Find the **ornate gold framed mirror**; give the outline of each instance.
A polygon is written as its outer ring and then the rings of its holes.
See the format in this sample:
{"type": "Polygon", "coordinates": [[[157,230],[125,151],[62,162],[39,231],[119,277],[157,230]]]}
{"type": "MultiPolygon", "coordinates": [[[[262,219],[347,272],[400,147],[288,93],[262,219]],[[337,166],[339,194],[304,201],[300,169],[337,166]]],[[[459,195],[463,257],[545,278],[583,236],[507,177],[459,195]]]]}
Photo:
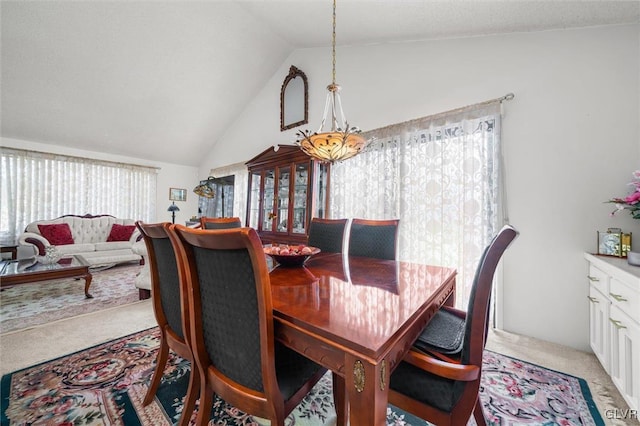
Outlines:
{"type": "Polygon", "coordinates": [[[287,76],[284,79],[281,89],[281,131],[293,128],[308,123],[308,85],[307,78],[304,72],[292,65],[287,76]]]}

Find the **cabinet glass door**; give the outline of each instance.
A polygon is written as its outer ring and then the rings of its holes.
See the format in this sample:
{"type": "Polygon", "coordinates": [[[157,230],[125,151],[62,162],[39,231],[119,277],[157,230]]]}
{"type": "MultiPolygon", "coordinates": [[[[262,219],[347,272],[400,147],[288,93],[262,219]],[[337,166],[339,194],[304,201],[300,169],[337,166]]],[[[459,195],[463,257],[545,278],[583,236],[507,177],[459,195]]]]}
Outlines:
{"type": "Polygon", "coordinates": [[[260,202],[261,194],[260,190],[261,180],[261,172],[253,172],[250,177],[251,181],[250,185],[250,202],[249,221],[248,226],[257,229],[259,224],[260,202]]]}
{"type": "Polygon", "coordinates": [[[264,172],[264,197],[262,207],[262,230],[271,232],[275,231],[274,226],[274,222],[273,220],[275,216],[273,211],[274,209],[275,185],[275,170],[268,170],[264,172]]]}
{"type": "Polygon", "coordinates": [[[313,190],[316,195],[315,208],[312,217],[325,218],[327,214],[325,210],[327,201],[327,193],[328,171],[329,166],[321,162],[318,166],[314,181],[313,190]]]}
{"type": "Polygon", "coordinates": [[[290,167],[282,167],[278,169],[278,182],[277,213],[277,232],[288,232],[289,204],[290,177],[290,167]]]}
{"type": "Polygon", "coordinates": [[[293,222],[292,233],[299,234],[306,234],[307,205],[308,199],[307,191],[309,179],[309,163],[295,164],[295,167],[293,201],[294,206],[293,215],[293,222]]]}

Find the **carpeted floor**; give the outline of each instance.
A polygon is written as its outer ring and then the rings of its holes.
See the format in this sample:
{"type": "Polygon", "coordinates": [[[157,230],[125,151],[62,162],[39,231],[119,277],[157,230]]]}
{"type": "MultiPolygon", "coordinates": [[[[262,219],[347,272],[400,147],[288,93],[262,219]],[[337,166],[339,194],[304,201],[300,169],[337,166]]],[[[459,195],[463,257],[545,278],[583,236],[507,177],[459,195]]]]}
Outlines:
{"type": "MultiPolygon", "coordinates": [[[[0,336],[0,371],[3,375],[23,368],[77,351],[155,326],[156,324],[150,299],[128,304],[120,305],[35,326],[29,326],[10,332],[4,332],[0,336]]],[[[486,348],[558,371],[584,378],[590,387],[595,401],[607,425],[622,426],[633,424],[640,425],[637,420],[621,419],[611,415],[628,411],[628,406],[596,358],[592,353],[579,351],[568,347],[502,331],[491,330],[486,348]]],[[[82,283],[76,283],[74,289],[80,301],[84,300],[82,283]]],[[[91,286],[92,294],[96,294],[94,290],[95,281],[91,286]]],[[[2,290],[0,299],[4,298],[6,290],[2,290]]]]}
{"type": "MultiPolygon", "coordinates": [[[[157,327],[3,376],[2,381],[2,424],[62,424],[115,425],[119,424],[170,425],[179,419],[190,370],[189,363],[172,354],[161,386],[157,393],[154,403],[147,407],[141,405],[153,368],[158,346],[159,334],[157,327]]],[[[485,354],[481,399],[489,425],[605,425],[591,398],[587,384],[583,380],[487,350],[485,354]]],[[[290,416],[287,424],[317,426],[331,425],[335,423],[330,375],[328,373],[290,416]]],[[[264,421],[248,415],[218,399],[214,404],[211,424],[240,425],[262,425],[264,421]]],[[[386,424],[423,426],[427,423],[390,405],[386,424]]]]}
{"type": "Polygon", "coordinates": [[[51,322],[58,320],[101,310],[138,301],[138,290],[134,284],[134,279],[142,267],[136,263],[120,265],[94,273],[89,291],[93,296],[92,300],[84,297],[84,280],[68,279],[49,280],[44,282],[23,284],[4,289],[0,293],[0,333],[6,333],[51,322]]]}

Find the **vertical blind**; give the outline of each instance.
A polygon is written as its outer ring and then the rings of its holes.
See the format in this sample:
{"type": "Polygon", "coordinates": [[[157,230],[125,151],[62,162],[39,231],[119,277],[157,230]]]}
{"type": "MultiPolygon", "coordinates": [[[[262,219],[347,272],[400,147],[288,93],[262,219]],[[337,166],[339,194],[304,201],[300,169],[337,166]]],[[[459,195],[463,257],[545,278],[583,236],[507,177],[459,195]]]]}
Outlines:
{"type": "Polygon", "coordinates": [[[155,213],[157,168],[148,167],[16,149],[2,148],[0,152],[0,245],[13,245],[28,223],[37,220],[52,219],[66,214],[91,215],[106,214],[121,218],[149,221],[155,220],[155,213]]]}

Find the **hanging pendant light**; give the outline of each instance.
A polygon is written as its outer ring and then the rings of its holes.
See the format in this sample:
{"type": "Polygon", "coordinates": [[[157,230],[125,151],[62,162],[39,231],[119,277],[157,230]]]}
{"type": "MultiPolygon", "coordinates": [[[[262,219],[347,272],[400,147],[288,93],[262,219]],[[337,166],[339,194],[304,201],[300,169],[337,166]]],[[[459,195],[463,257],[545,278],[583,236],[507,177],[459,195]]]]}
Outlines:
{"type": "Polygon", "coordinates": [[[209,176],[206,181],[201,181],[199,185],[196,186],[192,191],[199,196],[207,198],[212,198],[216,195],[214,191],[215,177],[209,176]]]}
{"type": "Polygon", "coordinates": [[[345,118],[339,94],[340,88],[336,81],[336,0],[333,0],[332,60],[332,83],[327,86],[328,93],[326,99],[322,121],[319,130],[313,133],[307,130],[297,132],[299,138],[296,143],[307,155],[318,160],[331,163],[347,159],[356,155],[366,146],[367,142],[360,134],[361,130],[354,126],[350,127],[345,118]],[[328,114],[330,114],[331,130],[323,131],[326,123],[328,114]]]}

